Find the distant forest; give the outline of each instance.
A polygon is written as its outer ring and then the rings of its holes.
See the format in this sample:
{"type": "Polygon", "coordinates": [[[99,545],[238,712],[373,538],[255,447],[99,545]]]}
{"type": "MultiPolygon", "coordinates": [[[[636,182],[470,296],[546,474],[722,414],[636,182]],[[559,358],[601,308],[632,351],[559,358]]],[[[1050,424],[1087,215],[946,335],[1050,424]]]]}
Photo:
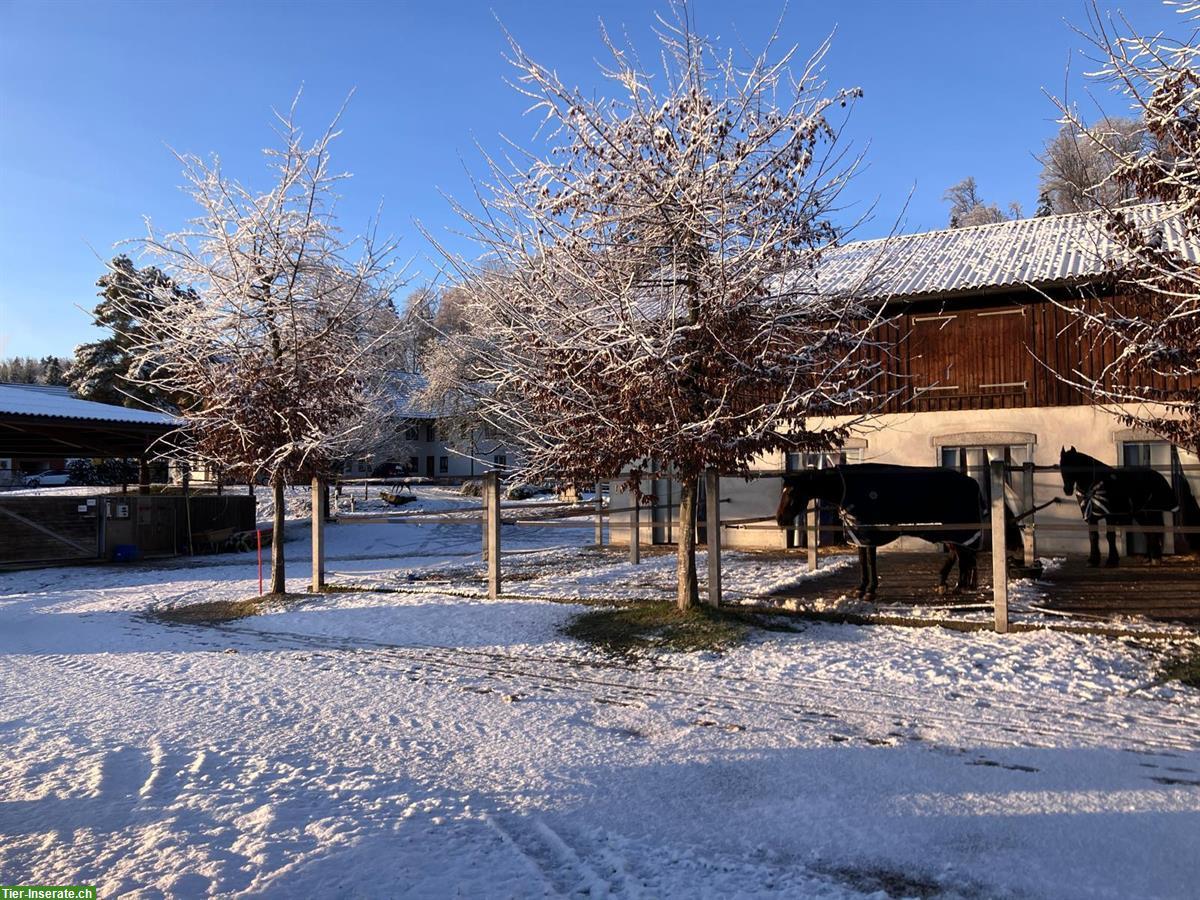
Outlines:
{"type": "Polygon", "coordinates": [[[40,359],[29,357],[13,357],[0,359],[0,382],[62,386],[67,384],[67,372],[72,361],[66,358],[53,356],[45,356],[40,359]]]}

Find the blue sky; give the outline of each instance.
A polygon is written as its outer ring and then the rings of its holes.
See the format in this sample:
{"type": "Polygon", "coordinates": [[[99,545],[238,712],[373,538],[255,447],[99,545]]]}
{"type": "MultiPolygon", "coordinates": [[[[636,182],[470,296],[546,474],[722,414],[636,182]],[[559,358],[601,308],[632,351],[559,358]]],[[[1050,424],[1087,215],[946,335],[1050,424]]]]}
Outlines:
{"type": "MultiPolygon", "coordinates": [[[[385,229],[400,236],[418,279],[432,273],[431,250],[416,230],[414,219],[441,235],[456,224],[438,189],[466,198],[470,188],[464,169],[484,172],[473,143],[495,146],[500,132],[525,143],[533,128],[520,98],[506,85],[500,19],[535,57],[588,91],[609,91],[597,72],[599,18],[646,46],[656,6],[642,2],[559,2],[499,0],[435,2],[19,2],[0,0],[0,355],[71,355],[74,345],[97,335],[85,310],[95,304],[94,282],[117,241],[142,235],[144,215],[163,228],[177,227],[193,211],[180,190],[179,167],[168,149],[221,156],[226,171],[252,183],[261,177],[272,108],[284,107],[303,83],[301,118],[311,132],[324,125],[351,89],[356,89],[335,154],[336,166],[354,173],[341,208],[345,227],[356,230],[383,200],[385,229]]],[[[1039,165],[1032,156],[1055,130],[1055,111],[1043,90],[1080,96],[1083,41],[1065,24],[1085,22],[1084,0],[835,3],[792,0],[785,19],[784,38],[807,51],[837,27],[826,70],[831,85],[865,88],[845,134],[866,152],[868,166],[847,193],[862,208],[878,200],[876,219],[858,233],[866,238],[888,230],[913,189],[903,228],[908,231],[942,227],[946,219],[943,189],[974,174],[986,199],[1002,205],[1018,200],[1031,215],[1036,202],[1039,165]]],[[[783,8],[777,2],[698,0],[691,5],[700,31],[751,47],[759,46],[783,8]]],[[[1151,0],[1106,5],[1102,9],[1122,9],[1141,30],[1181,31],[1175,15],[1151,0]]],[[[1098,96],[1113,113],[1120,104],[1098,96]]]]}

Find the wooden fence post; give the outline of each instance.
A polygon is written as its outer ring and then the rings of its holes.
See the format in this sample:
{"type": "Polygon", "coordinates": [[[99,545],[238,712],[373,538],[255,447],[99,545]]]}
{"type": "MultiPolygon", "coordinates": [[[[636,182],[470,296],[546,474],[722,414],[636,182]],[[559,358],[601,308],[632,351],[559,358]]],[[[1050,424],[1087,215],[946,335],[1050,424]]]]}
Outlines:
{"type": "Polygon", "coordinates": [[[595,521],[595,542],[597,546],[603,547],[604,543],[603,518],[604,511],[603,504],[602,482],[596,482],[594,486],[595,498],[594,503],[596,512],[595,521]]]}
{"type": "Polygon", "coordinates": [[[818,552],[819,542],[819,506],[816,500],[810,502],[806,513],[807,523],[807,564],[809,571],[817,571],[819,564],[818,552]]]}
{"type": "Polygon", "coordinates": [[[629,490],[630,505],[629,520],[630,524],[629,541],[629,562],[634,565],[640,565],[640,503],[638,495],[640,488],[639,480],[637,488],[629,490]]]}
{"type": "Polygon", "coordinates": [[[311,484],[311,498],[312,570],[310,591],[316,593],[321,592],[325,584],[325,517],[323,507],[325,489],[321,479],[314,477],[311,484]]]}
{"type": "Polygon", "coordinates": [[[708,581],[707,604],[715,608],[720,606],[722,594],[721,574],[720,493],[720,481],[718,472],[710,467],[705,473],[706,499],[706,528],[708,581]]]}
{"type": "Polygon", "coordinates": [[[490,599],[499,598],[501,591],[501,572],[500,568],[501,546],[501,521],[500,480],[498,472],[490,472],[485,475],[484,490],[487,496],[487,511],[486,520],[487,524],[488,576],[488,595],[490,599]]]}
{"type": "MultiPolygon", "coordinates": [[[[1035,522],[1036,514],[1031,512],[1025,521],[1025,527],[1022,531],[1024,555],[1024,565],[1031,568],[1037,561],[1036,527],[1035,522]]],[[[1027,462],[1022,465],[1022,484],[1023,506],[1022,513],[1033,509],[1036,504],[1034,481],[1034,463],[1027,462]]]]}
{"type": "Polygon", "coordinates": [[[1004,460],[993,460],[990,464],[991,494],[991,528],[992,572],[995,630],[999,633],[1005,633],[1009,630],[1006,544],[1005,539],[1005,466],[1004,460]]]}

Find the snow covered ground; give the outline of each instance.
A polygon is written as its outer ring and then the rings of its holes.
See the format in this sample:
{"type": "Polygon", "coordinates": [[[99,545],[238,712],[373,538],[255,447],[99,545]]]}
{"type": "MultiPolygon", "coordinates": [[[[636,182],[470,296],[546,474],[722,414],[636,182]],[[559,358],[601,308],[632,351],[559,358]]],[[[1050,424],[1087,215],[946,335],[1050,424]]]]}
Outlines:
{"type": "MultiPolygon", "coordinates": [[[[0,574],[0,883],[96,883],[105,897],[277,896],[333,890],[352,897],[734,896],[873,897],[1191,897],[1200,876],[1200,690],[1151,684],[1162,652],[1149,642],[1039,632],[1016,635],[812,624],[795,633],[763,632],[729,653],[610,659],[560,635],[559,627],[584,607],[535,599],[488,600],[479,592],[478,530],[453,526],[378,523],[330,527],[328,563],[334,581],[406,589],[316,596],[288,609],[216,627],[167,625],[145,613],[153,607],[252,595],[258,589],[252,554],[211,557],[156,567],[62,569],[0,574]]],[[[650,558],[642,571],[579,549],[591,530],[508,526],[504,534],[513,591],[523,597],[560,596],[562,591],[637,596],[659,589],[670,558],[650,558]]],[[[802,566],[746,557],[731,578],[735,592],[804,575],[802,566]]],[[[287,544],[295,590],[306,581],[307,543],[287,544]]],[[[421,489],[427,509],[472,503],[433,489],[421,489]]]]}

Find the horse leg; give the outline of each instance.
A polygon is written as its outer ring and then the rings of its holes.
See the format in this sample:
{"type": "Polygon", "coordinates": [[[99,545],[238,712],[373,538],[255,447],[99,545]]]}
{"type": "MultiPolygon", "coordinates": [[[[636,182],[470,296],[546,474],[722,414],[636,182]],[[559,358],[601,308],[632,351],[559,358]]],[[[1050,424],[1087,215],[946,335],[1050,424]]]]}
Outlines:
{"type": "Polygon", "coordinates": [[[1106,519],[1106,534],[1109,550],[1107,558],[1105,563],[1106,567],[1117,567],[1119,564],[1119,554],[1117,549],[1116,536],[1116,532],[1110,520],[1106,519]]]}
{"type": "Polygon", "coordinates": [[[968,547],[961,547],[958,552],[960,565],[959,578],[955,593],[961,593],[965,590],[972,590],[976,589],[977,569],[977,556],[976,551],[968,547]]]}
{"type": "Polygon", "coordinates": [[[937,595],[945,595],[947,592],[947,584],[949,573],[957,561],[959,563],[960,571],[960,582],[961,578],[962,564],[958,557],[958,550],[953,544],[946,544],[945,546],[947,557],[939,572],[939,582],[937,588],[937,595]]]}
{"type": "Polygon", "coordinates": [[[858,550],[860,569],[860,583],[857,592],[857,597],[860,601],[866,592],[869,579],[867,547],[859,545],[858,550]]]}
{"type": "Polygon", "coordinates": [[[1147,528],[1146,535],[1148,559],[1153,566],[1162,563],[1165,539],[1163,530],[1164,522],[1163,513],[1156,511],[1143,513],[1136,519],[1137,523],[1147,528]]]}
{"type": "Polygon", "coordinates": [[[877,553],[877,547],[872,545],[867,548],[870,575],[870,579],[865,595],[864,593],[863,599],[869,602],[874,602],[878,586],[877,553]]]}
{"type": "Polygon", "coordinates": [[[1098,520],[1088,520],[1090,549],[1087,564],[1091,567],[1099,567],[1101,560],[1099,545],[1099,535],[1098,520]]]}

